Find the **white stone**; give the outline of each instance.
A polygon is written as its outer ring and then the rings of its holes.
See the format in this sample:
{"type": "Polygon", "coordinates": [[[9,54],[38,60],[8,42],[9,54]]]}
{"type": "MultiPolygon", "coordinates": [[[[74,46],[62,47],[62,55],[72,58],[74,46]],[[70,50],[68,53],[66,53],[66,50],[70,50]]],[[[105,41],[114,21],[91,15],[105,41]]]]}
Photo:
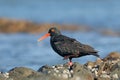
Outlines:
{"type": "Polygon", "coordinates": [[[8,74],[7,72],[3,74],[5,76],[3,77],[9,78],[9,72],[8,74]]]}
{"type": "Polygon", "coordinates": [[[102,71],[103,74],[108,73],[106,71],[102,71]]]}
{"type": "Polygon", "coordinates": [[[48,73],[51,73],[51,71],[48,71],[48,73]]]}
{"type": "Polygon", "coordinates": [[[118,74],[114,74],[113,77],[113,78],[118,79],[118,77],[119,79],[118,74]]]}
{"type": "Polygon", "coordinates": [[[55,70],[56,73],[60,72],[58,71],[60,70],[55,70]]]}
{"type": "Polygon", "coordinates": [[[55,66],[52,66],[52,68],[55,68],[55,66]]]}
{"type": "Polygon", "coordinates": [[[72,76],[69,72],[68,77],[72,77],[72,76]]]}
{"type": "Polygon", "coordinates": [[[57,74],[55,73],[52,75],[57,76],[57,74]]]}
{"type": "Polygon", "coordinates": [[[62,67],[63,67],[63,64],[59,65],[62,67]]]}
{"type": "Polygon", "coordinates": [[[99,72],[95,71],[95,75],[97,78],[98,74],[98,73],[99,72]]]}
{"type": "Polygon", "coordinates": [[[106,74],[102,74],[100,77],[106,78],[110,78],[110,76],[106,74]]]}
{"type": "Polygon", "coordinates": [[[54,68],[54,72],[55,71],[58,69],[54,68]]]}
{"type": "Polygon", "coordinates": [[[58,74],[58,77],[61,77],[61,74],[58,74]]]}
{"type": "Polygon", "coordinates": [[[68,74],[72,71],[74,70],[68,71],[70,70],[66,70],[66,74],[67,72],[68,74]]]}
{"type": "Polygon", "coordinates": [[[94,67],[98,67],[98,65],[94,65],[94,67]]]}
{"type": "Polygon", "coordinates": [[[68,74],[63,73],[62,76],[65,80],[66,79],[68,78],[68,74]]]}
{"type": "Polygon", "coordinates": [[[75,80],[83,80],[78,76],[76,76],[75,80]]]}
{"type": "Polygon", "coordinates": [[[64,67],[57,67],[58,69],[62,69],[64,67]]]}
{"type": "Polygon", "coordinates": [[[63,73],[67,73],[67,71],[65,70],[63,70],[63,73]]]}
{"type": "Polygon", "coordinates": [[[90,69],[92,69],[92,66],[88,65],[90,66],[86,66],[90,69]]]}
{"type": "Polygon", "coordinates": [[[70,73],[73,73],[75,71],[71,70],[70,73]]]}
{"type": "Polygon", "coordinates": [[[96,69],[94,68],[90,71],[94,72],[96,69]]]}

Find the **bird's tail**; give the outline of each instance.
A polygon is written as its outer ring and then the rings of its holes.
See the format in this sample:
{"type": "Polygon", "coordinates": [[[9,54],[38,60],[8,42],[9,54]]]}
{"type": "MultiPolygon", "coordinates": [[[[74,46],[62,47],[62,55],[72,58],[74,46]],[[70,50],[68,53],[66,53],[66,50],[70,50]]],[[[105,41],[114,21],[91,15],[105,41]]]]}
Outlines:
{"type": "Polygon", "coordinates": [[[91,52],[90,54],[100,58],[100,55],[96,53],[98,53],[98,51],[93,51],[95,52],[91,52]]]}
{"type": "Polygon", "coordinates": [[[93,55],[100,58],[100,57],[101,56],[96,53],[91,54],[93,55]]]}

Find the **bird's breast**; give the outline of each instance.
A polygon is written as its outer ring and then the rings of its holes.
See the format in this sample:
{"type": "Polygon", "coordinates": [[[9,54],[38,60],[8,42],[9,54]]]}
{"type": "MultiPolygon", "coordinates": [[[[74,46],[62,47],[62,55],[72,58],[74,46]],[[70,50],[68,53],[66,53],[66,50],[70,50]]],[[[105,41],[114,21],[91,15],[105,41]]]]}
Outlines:
{"type": "Polygon", "coordinates": [[[58,54],[63,57],[65,56],[63,55],[62,54],[61,50],[59,50],[57,49],[55,44],[53,43],[51,43],[52,49],[58,54]]]}

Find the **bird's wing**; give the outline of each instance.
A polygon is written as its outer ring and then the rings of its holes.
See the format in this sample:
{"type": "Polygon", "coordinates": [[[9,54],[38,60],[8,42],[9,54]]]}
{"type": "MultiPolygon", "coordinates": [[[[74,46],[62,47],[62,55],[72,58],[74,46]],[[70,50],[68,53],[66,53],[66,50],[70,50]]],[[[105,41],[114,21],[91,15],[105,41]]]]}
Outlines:
{"type": "Polygon", "coordinates": [[[54,43],[56,45],[56,48],[60,53],[63,53],[64,55],[70,55],[71,54],[71,55],[79,54],[80,53],[89,55],[90,53],[97,53],[97,51],[94,50],[95,49],[88,45],[83,44],[72,38],[69,38],[70,37],[62,36],[62,37],[58,38],[55,39],[56,41],[54,43]],[[56,39],[57,39],[57,40],[56,39]]]}
{"type": "Polygon", "coordinates": [[[71,38],[64,36],[58,36],[55,40],[54,38],[54,43],[57,50],[58,51],[62,54],[67,55],[72,55],[78,53],[79,53],[79,45],[77,44],[81,44],[81,43],[72,38],[71,38]],[[58,38],[59,37],[61,38],[58,38]]]}
{"type": "Polygon", "coordinates": [[[88,53],[96,53],[98,51],[94,50],[94,48],[88,45],[82,44],[81,48],[80,48],[83,52],[88,53]]]}

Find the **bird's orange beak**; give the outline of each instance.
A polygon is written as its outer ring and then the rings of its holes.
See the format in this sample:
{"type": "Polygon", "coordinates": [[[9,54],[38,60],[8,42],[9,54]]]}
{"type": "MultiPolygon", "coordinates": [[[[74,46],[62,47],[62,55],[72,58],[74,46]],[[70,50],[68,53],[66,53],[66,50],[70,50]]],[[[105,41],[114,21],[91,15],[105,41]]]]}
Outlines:
{"type": "Polygon", "coordinates": [[[46,34],[40,38],[39,37],[38,42],[50,36],[50,33],[48,33],[46,34]]]}

